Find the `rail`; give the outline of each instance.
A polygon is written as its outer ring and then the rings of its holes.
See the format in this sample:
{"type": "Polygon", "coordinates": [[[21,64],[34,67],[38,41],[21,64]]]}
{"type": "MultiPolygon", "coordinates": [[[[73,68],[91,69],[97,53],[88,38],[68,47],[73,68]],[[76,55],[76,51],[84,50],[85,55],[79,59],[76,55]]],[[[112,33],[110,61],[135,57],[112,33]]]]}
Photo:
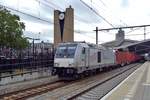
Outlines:
{"type": "MultiPolygon", "coordinates": [[[[80,92],[79,92],[78,93],[76,92],[76,94],[73,94],[72,96],[67,97],[67,100],[74,100],[75,99],[76,100],[76,98],[80,97],[81,95],[86,94],[88,92],[91,91],[92,89],[97,88],[98,86],[100,86],[106,83],[106,82],[111,81],[112,79],[114,79],[119,76],[120,77],[120,75],[124,74],[126,72],[132,69],[135,68],[135,69],[138,68],[137,66],[139,66],[139,65],[134,65],[134,66],[132,66],[132,67],[125,70],[115,74],[112,76],[109,77],[105,79],[103,81],[80,92]],[[136,67],[136,68],[135,67],[136,67]]],[[[103,96],[102,97],[110,91],[111,90],[122,81],[121,80],[119,80],[118,84],[113,85],[113,87],[111,87],[111,89],[106,92],[106,93],[103,93],[103,96]]],[[[128,73],[131,74],[132,72],[128,73]]],[[[128,76],[127,74],[126,76],[128,76]]],[[[123,80],[124,78],[122,78],[123,80]]],[[[99,98],[100,99],[101,97],[99,98]]],[[[93,93],[93,92],[92,92],[93,93]]]]}
{"type": "MultiPolygon", "coordinates": [[[[67,83],[69,82],[63,82],[63,85],[62,83],[58,86],[55,88],[55,84],[53,85],[47,86],[49,85],[41,86],[37,87],[33,89],[33,88],[29,90],[25,90],[9,95],[1,96],[6,99],[3,100],[11,100],[9,99],[13,100],[24,99],[38,95],[42,94],[49,91],[52,91],[52,95],[53,93],[54,95],[59,97],[59,96],[63,97],[62,93],[63,93],[68,95],[67,96],[66,100],[70,99],[70,100],[75,98],[94,88],[101,84],[102,84],[109,81],[110,80],[116,77],[117,76],[118,76],[122,73],[127,74],[123,72],[125,72],[133,68],[138,68],[137,64],[133,64],[135,65],[128,66],[127,69],[125,66],[125,69],[123,68],[118,69],[113,71],[108,74],[101,74],[105,76],[106,75],[110,75],[105,77],[101,80],[100,79],[97,83],[95,80],[92,79],[96,79],[94,77],[96,76],[91,77],[91,79],[90,78],[78,80],[71,82],[67,83]],[[84,85],[85,86],[87,86],[86,83],[90,85],[92,87],[83,87],[79,89],[85,88],[84,89],[86,90],[80,91],[82,92],[78,92],[75,90],[75,86],[77,90],[76,84],[77,86],[77,84],[81,86],[84,84],[84,85]],[[69,93],[73,94],[71,93],[72,89],[73,89],[73,93],[77,93],[72,95],[71,94],[68,98],[69,93]],[[68,87],[67,92],[65,93],[65,86],[68,87]],[[51,90],[55,90],[53,89],[59,89],[55,92],[51,90]],[[93,80],[93,82],[91,83],[90,79],[91,80],[93,80]],[[118,72],[113,74],[112,72],[118,72]],[[59,88],[63,86],[64,88],[59,88]],[[61,94],[57,94],[57,92],[59,93],[61,94]],[[93,84],[94,81],[94,85],[93,84]]],[[[50,93],[49,95],[51,95],[50,93]]],[[[65,95],[64,97],[66,97],[65,95]]],[[[97,77],[96,78],[97,80],[97,77]]]]}
{"type": "Polygon", "coordinates": [[[4,100],[20,100],[25,99],[29,97],[30,97],[43,93],[54,90],[55,89],[62,87],[70,83],[66,83],[60,80],[57,80],[57,81],[50,83],[42,85],[35,87],[30,88],[25,90],[14,92],[16,93],[11,93],[3,95],[0,95],[0,99],[1,98],[4,100]]]}

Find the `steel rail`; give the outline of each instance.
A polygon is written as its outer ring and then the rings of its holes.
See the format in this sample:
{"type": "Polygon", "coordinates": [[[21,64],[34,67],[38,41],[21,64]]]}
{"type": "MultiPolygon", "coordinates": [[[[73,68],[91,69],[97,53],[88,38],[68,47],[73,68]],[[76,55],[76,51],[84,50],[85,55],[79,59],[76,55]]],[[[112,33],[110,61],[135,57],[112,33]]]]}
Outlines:
{"type": "MultiPolygon", "coordinates": [[[[124,73],[130,70],[135,67],[139,68],[136,66],[139,66],[139,63],[138,65],[134,65],[131,67],[118,73],[114,74],[114,75],[107,78],[101,82],[93,86],[88,88],[89,89],[84,90],[81,92],[77,93],[70,97],[67,97],[67,100],[75,100],[73,99],[77,100],[75,99],[77,98],[84,94],[97,87],[103,84],[104,84],[109,81],[124,73]]],[[[107,94],[109,91],[106,93],[107,94]]],[[[131,73],[130,72],[130,74],[131,74],[131,73]]],[[[110,89],[110,91],[111,91],[111,90],[110,89]]]]}
{"type": "Polygon", "coordinates": [[[17,91],[15,92],[2,95],[0,95],[0,99],[5,100],[20,100],[28,98],[36,95],[50,91],[61,87],[67,85],[66,83],[60,80],[47,84],[45,84],[38,86],[34,87],[23,90],[17,91]]]}

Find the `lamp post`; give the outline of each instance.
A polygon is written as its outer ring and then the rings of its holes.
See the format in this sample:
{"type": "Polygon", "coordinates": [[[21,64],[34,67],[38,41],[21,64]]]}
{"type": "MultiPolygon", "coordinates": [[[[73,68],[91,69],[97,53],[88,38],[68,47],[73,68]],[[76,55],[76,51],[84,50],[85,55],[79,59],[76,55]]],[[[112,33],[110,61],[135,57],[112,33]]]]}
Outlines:
{"type": "Polygon", "coordinates": [[[32,40],[33,46],[32,45],[33,50],[32,48],[33,59],[34,59],[34,55],[35,47],[34,42],[35,40],[39,40],[41,39],[37,38],[25,37],[28,39],[32,40]]]}
{"type": "Polygon", "coordinates": [[[42,60],[41,59],[42,62],[43,67],[44,65],[44,53],[43,55],[44,47],[44,41],[41,41],[41,47],[42,45],[41,54],[42,58],[41,56],[42,60]]]}

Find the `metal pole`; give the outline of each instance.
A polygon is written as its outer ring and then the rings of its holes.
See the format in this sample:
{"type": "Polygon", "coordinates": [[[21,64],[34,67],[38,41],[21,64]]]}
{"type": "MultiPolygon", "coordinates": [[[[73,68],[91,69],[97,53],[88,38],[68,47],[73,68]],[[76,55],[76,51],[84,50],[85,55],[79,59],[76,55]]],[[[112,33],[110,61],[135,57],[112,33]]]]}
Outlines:
{"type": "Polygon", "coordinates": [[[28,46],[28,60],[29,58],[29,49],[30,43],[28,46]]]}
{"type": "Polygon", "coordinates": [[[146,40],[146,27],[144,27],[144,40],[146,40]]]}
{"type": "Polygon", "coordinates": [[[95,32],[96,30],[96,44],[98,44],[98,28],[97,26],[95,32]]]}
{"type": "Polygon", "coordinates": [[[44,42],[42,40],[42,64],[43,66],[40,67],[44,67],[44,62],[43,52],[44,46],[44,42]]]}
{"type": "Polygon", "coordinates": [[[34,58],[34,38],[33,40],[33,60],[34,58]]]}

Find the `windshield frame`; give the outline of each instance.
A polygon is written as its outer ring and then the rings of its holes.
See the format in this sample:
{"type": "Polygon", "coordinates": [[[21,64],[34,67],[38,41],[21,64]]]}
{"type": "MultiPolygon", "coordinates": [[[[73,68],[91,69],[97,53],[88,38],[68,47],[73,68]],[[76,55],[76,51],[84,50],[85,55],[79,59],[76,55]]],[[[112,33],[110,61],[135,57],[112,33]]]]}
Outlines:
{"type": "Polygon", "coordinates": [[[59,45],[57,49],[55,54],[55,58],[74,58],[77,46],[77,44],[62,44],[64,45],[59,45]],[[63,48],[65,49],[62,49],[63,48]]]}

